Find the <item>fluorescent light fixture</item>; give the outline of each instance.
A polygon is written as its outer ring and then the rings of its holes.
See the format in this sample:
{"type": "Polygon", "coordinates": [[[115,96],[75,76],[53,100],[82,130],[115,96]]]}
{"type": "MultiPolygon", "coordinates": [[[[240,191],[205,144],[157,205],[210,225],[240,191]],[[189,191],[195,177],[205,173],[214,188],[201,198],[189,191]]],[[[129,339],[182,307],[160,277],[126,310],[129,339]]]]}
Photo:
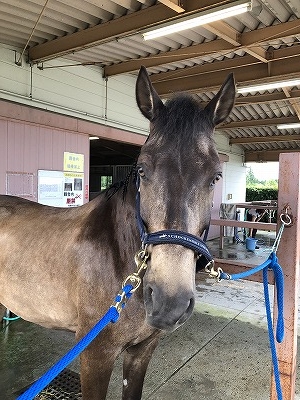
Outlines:
{"type": "Polygon", "coordinates": [[[159,27],[152,30],[142,33],[144,40],[149,40],[174,33],[189,29],[223,19],[238,15],[246,12],[252,9],[252,0],[239,0],[241,1],[232,2],[229,6],[224,6],[216,7],[208,11],[204,11],[180,18],[176,21],[172,21],[159,25],[159,27]]]}
{"type": "Polygon", "coordinates": [[[237,88],[237,92],[240,93],[246,93],[251,92],[262,91],[287,87],[296,86],[300,85],[300,79],[289,79],[291,80],[280,81],[256,85],[237,88]]]}
{"type": "Polygon", "coordinates": [[[282,124],[277,125],[277,129],[291,129],[300,128],[300,122],[298,123],[282,124]]]}
{"type": "Polygon", "coordinates": [[[89,140],[97,140],[100,138],[95,136],[91,136],[90,135],[89,140]]]}

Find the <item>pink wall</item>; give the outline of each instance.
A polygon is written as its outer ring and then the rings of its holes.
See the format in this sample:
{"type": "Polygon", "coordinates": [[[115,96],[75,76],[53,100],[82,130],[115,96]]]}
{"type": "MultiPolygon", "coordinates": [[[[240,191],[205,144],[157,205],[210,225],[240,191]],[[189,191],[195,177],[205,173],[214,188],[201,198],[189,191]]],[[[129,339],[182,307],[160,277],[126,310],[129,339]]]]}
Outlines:
{"type": "Polygon", "coordinates": [[[20,196],[37,201],[37,175],[39,169],[63,171],[64,152],[84,154],[84,186],[89,185],[89,135],[94,135],[115,141],[143,145],[146,136],[78,119],[6,101],[0,100],[0,194],[7,194],[7,181],[11,190],[24,194],[20,196]]]}
{"type": "Polygon", "coordinates": [[[15,189],[15,193],[32,200],[37,201],[37,174],[39,169],[63,171],[64,156],[64,152],[68,152],[84,154],[85,163],[84,168],[84,184],[88,184],[89,174],[89,139],[88,135],[81,134],[68,131],[61,129],[35,125],[30,123],[4,119],[0,119],[0,194],[7,194],[7,183],[10,182],[11,189],[15,189]],[[28,187],[28,180],[33,181],[32,190],[28,187]],[[25,189],[22,185],[26,185],[25,189]]]}
{"type": "Polygon", "coordinates": [[[146,136],[78,119],[6,101],[0,100],[0,194],[7,194],[7,181],[10,191],[23,197],[37,201],[37,175],[39,169],[63,171],[64,152],[84,154],[84,186],[89,185],[89,135],[94,135],[115,141],[143,145],[146,136]]]}

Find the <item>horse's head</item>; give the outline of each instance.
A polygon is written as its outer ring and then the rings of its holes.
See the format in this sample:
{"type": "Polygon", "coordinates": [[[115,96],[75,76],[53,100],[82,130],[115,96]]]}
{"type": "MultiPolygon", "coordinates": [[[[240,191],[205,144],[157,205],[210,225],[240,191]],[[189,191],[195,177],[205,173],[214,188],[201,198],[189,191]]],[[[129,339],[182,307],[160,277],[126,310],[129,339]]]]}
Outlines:
{"type": "MultiPolygon", "coordinates": [[[[226,119],[233,107],[235,95],[235,86],[232,74],[228,77],[219,91],[203,110],[196,97],[185,94],[175,96],[164,104],[151,84],[146,69],[142,67],[137,80],[136,89],[137,103],[142,113],[150,122],[150,134],[140,153],[137,164],[137,171],[140,183],[140,212],[146,231],[150,233],[165,230],[174,230],[186,232],[193,235],[200,236],[209,224],[214,186],[221,176],[221,168],[213,137],[214,127],[226,119]]],[[[160,329],[172,330],[185,322],[192,312],[194,304],[195,265],[196,257],[193,251],[181,245],[172,244],[149,245],[150,258],[149,265],[143,281],[144,298],[148,324],[160,329]]]]}

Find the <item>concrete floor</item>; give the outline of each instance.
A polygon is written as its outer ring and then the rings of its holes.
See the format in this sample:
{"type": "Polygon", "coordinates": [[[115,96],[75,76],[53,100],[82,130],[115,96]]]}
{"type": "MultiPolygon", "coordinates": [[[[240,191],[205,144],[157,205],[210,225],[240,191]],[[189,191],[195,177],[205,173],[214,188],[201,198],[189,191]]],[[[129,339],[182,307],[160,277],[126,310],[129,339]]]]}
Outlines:
{"type": "MultiPolygon", "coordinates": [[[[269,400],[271,361],[265,315],[262,284],[245,281],[228,282],[224,281],[218,283],[202,274],[197,274],[196,285],[196,304],[194,314],[185,325],[162,340],[151,361],[147,374],[144,389],[143,399],[159,400],[269,400]]],[[[0,332],[0,400],[12,400],[16,398],[15,393],[35,380],[74,344],[74,337],[70,333],[45,329],[21,320],[12,323],[6,330],[0,332]]],[[[264,242],[254,253],[246,250],[244,244],[232,244],[226,239],[224,250],[219,250],[218,241],[209,241],[208,245],[215,257],[246,259],[260,263],[267,258],[275,233],[257,234],[264,242]]],[[[122,379],[121,374],[121,362],[117,361],[108,394],[108,400],[116,400],[121,398],[122,379]]],[[[300,379],[296,381],[296,399],[300,400],[300,379]]],[[[78,372],[78,360],[69,367],[78,372]]]]}

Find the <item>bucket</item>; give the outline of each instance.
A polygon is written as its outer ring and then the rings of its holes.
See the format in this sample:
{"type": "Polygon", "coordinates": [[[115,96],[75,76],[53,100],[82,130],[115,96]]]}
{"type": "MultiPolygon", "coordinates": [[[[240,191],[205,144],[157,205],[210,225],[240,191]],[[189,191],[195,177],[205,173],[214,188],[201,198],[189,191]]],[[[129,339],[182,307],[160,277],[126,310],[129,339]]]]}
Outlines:
{"type": "Polygon", "coordinates": [[[256,247],[257,241],[257,239],[252,238],[248,237],[247,239],[246,237],[246,249],[252,251],[254,251],[256,247]]]}

